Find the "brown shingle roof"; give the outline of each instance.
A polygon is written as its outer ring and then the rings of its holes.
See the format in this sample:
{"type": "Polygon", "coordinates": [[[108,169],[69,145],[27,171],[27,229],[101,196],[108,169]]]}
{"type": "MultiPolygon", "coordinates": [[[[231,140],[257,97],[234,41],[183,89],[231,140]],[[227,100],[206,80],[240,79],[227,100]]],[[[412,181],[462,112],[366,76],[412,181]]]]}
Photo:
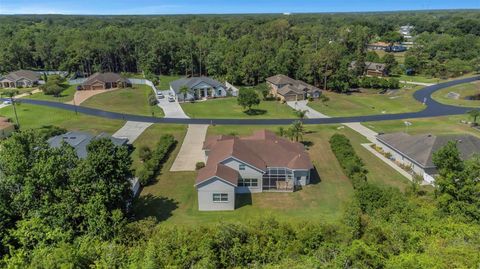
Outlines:
{"type": "Polygon", "coordinates": [[[119,75],[120,74],[110,72],[104,73],[100,73],[98,72],[93,74],[85,80],[82,84],[85,85],[90,85],[98,81],[105,83],[122,82],[127,82],[127,80],[119,75]]]}
{"type": "Polygon", "coordinates": [[[40,74],[36,72],[28,70],[20,70],[12,72],[11,72],[4,78],[15,82],[16,81],[20,79],[25,78],[31,81],[38,81],[40,78],[40,74]]]}
{"type": "Polygon", "coordinates": [[[213,165],[207,166],[199,170],[195,186],[211,178],[216,177],[217,177],[235,186],[238,186],[238,179],[239,175],[238,171],[235,170],[225,165],[221,164],[216,164],[218,165],[213,165]]]}
{"type": "Polygon", "coordinates": [[[208,138],[205,143],[204,148],[210,150],[206,167],[204,169],[209,172],[198,173],[197,182],[201,182],[211,177],[211,174],[221,162],[231,157],[235,158],[257,169],[265,172],[267,167],[283,167],[301,170],[308,170],[313,168],[310,158],[304,147],[301,143],[291,141],[277,136],[272,131],[262,130],[254,133],[253,135],[241,138],[228,136],[216,136],[212,138],[208,138]]]}
{"type": "Polygon", "coordinates": [[[393,133],[378,135],[377,139],[415,162],[424,168],[429,167],[434,167],[432,158],[433,154],[444,146],[450,141],[457,141],[457,146],[463,159],[467,159],[476,153],[480,153],[480,139],[470,135],[444,135],[438,136],[427,134],[415,135],[411,135],[404,133],[393,133]]]}
{"type": "Polygon", "coordinates": [[[320,89],[314,86],[304,82],[300,80],[296,80],[285,75],[281,74],[273,76],[267,78],[266,81],[267,81],[278,86],[279,85],[285,85],[278,89],[278,93],[281,95],[285,95],[291,92],[298,94],[303,94],[305,90],[306,91],[312,93],[316,91],[320,91],[320,89]]]}

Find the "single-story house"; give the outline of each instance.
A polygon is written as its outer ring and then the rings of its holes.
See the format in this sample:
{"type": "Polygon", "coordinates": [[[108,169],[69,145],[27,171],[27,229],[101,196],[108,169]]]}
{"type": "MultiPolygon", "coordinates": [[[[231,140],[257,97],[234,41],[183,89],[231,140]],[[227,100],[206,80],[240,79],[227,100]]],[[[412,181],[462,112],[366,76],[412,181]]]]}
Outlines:
{"type": "Polygon", "coordinates": [[[19,70],[17,71],[11,72],[4,77],[3,76],[0,80],[0,88],[13,88],[32,87],[40,83],[40,73],[34,71],[26,70],[19,70]]]}
{"type": "Polygon", "coordinates": [[[315,86],[311,85],[299,80],[294,79],[282,74],[278,74],[267,78],[266,81],[270,88],[270,93],[274,96],[286,101],[297,101],[304,100],[310,97],[314,98],[318,98],[321,94],[321,90],[315,86]]]}
{"type": "Polygon", "coordinates": [[[7,137],[11,135],[15,130],[15,125],[11,122],[10,122],[8,118],[0,117],[0,139],[6,138],[7,137]]]}
{"type": "MultiPolygon", "coordinates": [[[[388,76],[388,73],[386,69],[386,65],[382,63],[369,62],[365,62],[364,74],[368,76],[374,76],[381,77],[388,76]]],[[[349,69],[355,69],[356,67],[356,61],[352,61],[350,64],[349,69]]]]}
{"type": "Polygon", "coordinates": [[[124,78],[119,74],[110,72],[104,73],[97,72],[87,78],[81,85],[81,90],[99,90],[110,89],[120,87],[125,87],[132,86],[128,79],[124,78]]]}
{"type": "Polygon", "coordinates": [[[202,76],[198,77],[187,77],[176,80],[170,83],[170,90],[177,98],[177,100],[183,100],[181,101],[191,100],[206,99],[211,98],[224,97],[228,95],[227,88],[225,85],[220,82],[209,77],[202,76]],[[185,96],[181,91],[183,86],[187,87],[188,91],[185,96]]]}
{"type": "Polygon", "coordinates": [[[444,146],[450,141],[455,141],[460,152],[462,159],[467,159],[476,154],[480,154],[480,139],[470,135],[440,135],[438,136],[429,134],[411,135],[402,132],[398,133],[382,134],[376,137],[378,144],[384,152],[391,154],[391,159],[405,166],[410,167],[412,172],[423,177],[426,182],[433,183],[437,170],[432,159],[433,154],[444,146]]]}
{"type": "Polygon", "coordinates": [[[412,32],[414,28],[414,26],[410,25],[403,25],[405,26],[400,26],[399,31],[400,34],[406,39],[411,39],[412,37],[412,32]]]}
{"type": "MultiPolygon", "coordinates": [[[[92,140],[103,138],[107,138],[111,140],[114,145],[119,146],[127,146],[128,139],[112,137],[105,133],[102,133],[96,136],[83,132],[75,132],[71,131],[64,134],[52,137],[46,141],[52,147],[57,148],[61,146],[64,141],[73,147],[78,157],[82,159],[86,158],[88,154],[87,147],[92,140]]],[[[131,178],[129,180],[131,184],[131,189],[134,196],[136,196],[140,189],[140,184],[137,178],[131,178]]]]}
{"type": "Polygon", "coordinates": [[[235,194],[244,193],[271,192],[292,192],[298,187],[310,184],[311,171],[314,167],[303,144],[278,137],[271,131],[262,130],[255,132],[252,136],[238,137],[221,135],[208,137],[205,141],[203,146],[207,165],[198,172],[195,185],[198,195],[198,206],[200,211],[235,210],[235,194]]]}

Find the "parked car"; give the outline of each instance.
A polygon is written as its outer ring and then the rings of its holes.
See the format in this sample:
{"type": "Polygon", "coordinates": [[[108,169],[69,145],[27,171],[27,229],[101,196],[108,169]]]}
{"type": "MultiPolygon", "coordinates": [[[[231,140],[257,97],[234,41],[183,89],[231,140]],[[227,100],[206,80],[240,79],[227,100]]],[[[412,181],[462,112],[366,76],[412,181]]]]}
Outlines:
{"type": "Polygon", "coordinates": [[[7,100],[3,102],[4,105],[8,105],[12,104],[11,100],[7,100]]]}
{"type": "Polygon", "coordinates": [[[173,96],[169,96],[168,99],[169,102],[175,102],[175,98],[173,96]]]}
{"type": "Polygon", "coordinates": [[[158,98],[161,99],[165,98],[165,96],[160,92],[158,92],[157,95],[158,98]]]}

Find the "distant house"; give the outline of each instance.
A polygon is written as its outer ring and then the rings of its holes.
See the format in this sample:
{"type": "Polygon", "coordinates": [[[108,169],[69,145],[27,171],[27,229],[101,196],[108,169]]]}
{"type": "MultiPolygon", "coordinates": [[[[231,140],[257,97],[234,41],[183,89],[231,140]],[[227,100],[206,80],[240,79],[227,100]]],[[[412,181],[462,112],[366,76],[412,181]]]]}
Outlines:
{"type": "Polygon", "coordinates": [[[405,166],[410,167],[411,171],[418,175],[423,176],[424,180],[430,183],[434,182],[434,177],[437,173],[437,169],[433,163],[432,158],[433,154],[444,146],[450,141],[455,141],[460,152],[462,159],[468,159],[474,154],[480,154],[480,139],[470,135],[443,135],[439,136],[427,134],[417,135],[411,135],[404,133],[393,133],[389,134],[382,134],[377,136],[378,145],[382,147],[383,151],[391,154],[391,159],[405,166]]]}
{"type": "MultiPolygon", "coordinates": [[[[382,63],[369,62],[365,62],[364,73],[364,75],[381,77],[388,76],[388,73],[386,69],[386,65],[382,63]]],[[[357,62],[353,60],[350,64],[349,69],[355,69],[357,64],[357,62]]]]}
{"type": "Polygon", "coordinates": [[[376,42],[367,45],[367,49],[372,50],[380,50],[388,52],[395,52],[393,53],[399,52],[403,52],[407,50],[407,47],[400,44],[392,44],[384,42],[376,42]]]}
{"type": "Polygon", "coordinates": [[[292,192],[297,187],[309,184],[313,165],[308,154],[305,149],[303,144],[290,141],[284,138],[278,137],[271,131],[261,130],[248,137],[237,137],[221,135],[208,137],[204,143],[206,166],[198,172],[195,185],[198,193],[198,205],[200,211],[235,210],[235,195],[239,193],[272,192],[292,192]]]}
{"type": "Polygon", "coordinates": [[[170,90],[177,98],[177,100],[183,100],[181,101],[190,100],[207,99],[209,98],[224,97],[228,95],[227,88],[225,85],[220,82],[209,77],[201,76],[199,77],[188,77],[179,79],[174,81],[170,83],[170,90]],[[185,86],[188,90],[186,96],[181,92],[181,88],[185,86]]]}
{"type": "MultiPolygon", "coordinates": [[[[86,158],[88,154],[87,147],[92,140],[103,138],[107,138],[111,140],[114,145],[119,146],[126,146],[128,139],[118,138],[112,137],[105,133],[95,136],[88,133],[82,132],[67,132],[67,133],[53,137],[47,140],[47,143],[51,146],[49,147],[57,148],[61,146],[64,141],[73,147],[78,157],[82,159],[86,158]]],[[[137,178],[129,179],[131,185],[131,189],[135,197],[140,189],[140,185],[137,178]]]]}
{"type": "Polygon", "coordinates": [[[14,124],[10,122],[8,118],[0,117],[0,139],[3,139],[11,135],[15,130],[15,126],[14,124]]]}
{"type": "Polygon", "coordinates": [[[411,39],[412,37],[412,32],[414,28],[414,26],[410,25],[403,25],[405,26],[400,26],[399,31],[400,34],[406,39],[411,39]]]}
{"type": "Polygon", "coordinates": [[[314,98],[318,98],[321,94],[321,90],[315,86],[311,85],[299,80],[296,80],[285,75],[281,74],[266,78],[266,81],[270,88],[270,92],[274,97],[278,97],[283,100],[288,101],[297,101],[304,100],[310,97],[314,98]]]}
{"type": "Polygon", "coordinates": [[[122,87],[126,87],[131,86],[131,83],[120,75],[119,74],[110,72],[104,73],[97,72],[92,75],[85,80],[81,85],[81,90],[102,90],[115,88],[122,87]]]}
{"type": "Polygon", "coordinates": [[[403,52],[407,50],[407,47],[402,45],[391,45],[393,46],[388,46],[385,51],[387,52],[391,52],[395,53],[399,52],[403,52]]]}
{"type": "Polygon", "coordinates": [[[17,70],[19,71],[15,71],[8,74],[4,77],[0,78],[0,88],[15,88],[32,87],[38,84],[39,84],[40,78],[40,73],[34,72],[36,71],[24,70],[17,70]]]}

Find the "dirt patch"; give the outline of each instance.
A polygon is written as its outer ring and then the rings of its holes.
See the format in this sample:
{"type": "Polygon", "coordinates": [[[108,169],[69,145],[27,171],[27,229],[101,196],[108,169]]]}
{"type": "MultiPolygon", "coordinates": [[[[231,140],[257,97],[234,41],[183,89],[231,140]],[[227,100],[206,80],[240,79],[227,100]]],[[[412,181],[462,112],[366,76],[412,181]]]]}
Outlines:
{"type": "Polygon", "coordinates": [[[74,104],[79,105],[91,97],[99,94],[111,91],[117,90],[119,88],[115,88],[113,89],[92,90],[88,90],[76,91],[74,95],[74,100],[66,102],[68,104],[74,104]]]}

